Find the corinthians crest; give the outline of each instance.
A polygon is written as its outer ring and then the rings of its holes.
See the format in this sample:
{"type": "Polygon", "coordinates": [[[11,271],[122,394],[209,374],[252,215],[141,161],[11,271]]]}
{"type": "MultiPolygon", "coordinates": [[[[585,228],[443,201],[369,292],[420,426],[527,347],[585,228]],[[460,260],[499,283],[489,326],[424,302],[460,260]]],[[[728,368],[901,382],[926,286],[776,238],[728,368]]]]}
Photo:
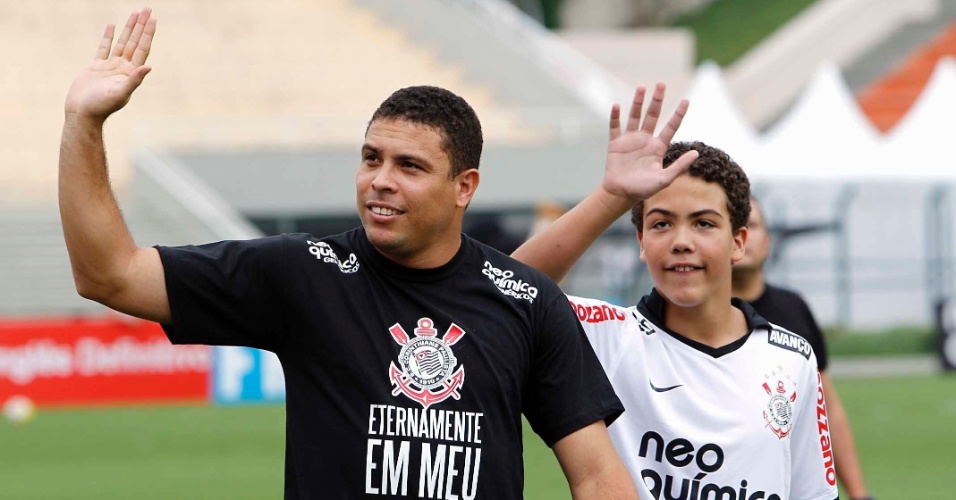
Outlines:
{"type": "Polygon", "coordinates": [[[763,412],[763,416],[770,430],[780,439],[787,437],[792,429],[793,405],[797,397],[796,390],[788,395],[783,381],[778,381],[776,389],[772,391],[770,387],[767,383],[762,384],[764,389],[770,397],[770,398],[763,412]]]}
{"type": "Polygon", "coordinates": [[[400,368],[392,362],[389,369],[390,379],[395,386],[391,394],[396,396],[402,393],[421,404],[425,408],[443,401],[450,397],[461,399],[458,390],[463,386],[464,376],[464,367],[459,367],[455,370],[458,362],[450,347],[465,335],[465,331],[453,323],[441,338],[437,337],[437,331],[432,320],[428,318],[422,318],[417,321],[418,326],[414,331],[415,337],[410,338],[400,324],[396,323],[389,330],[395,341],[402,346],[398,359],[400,368]]]}

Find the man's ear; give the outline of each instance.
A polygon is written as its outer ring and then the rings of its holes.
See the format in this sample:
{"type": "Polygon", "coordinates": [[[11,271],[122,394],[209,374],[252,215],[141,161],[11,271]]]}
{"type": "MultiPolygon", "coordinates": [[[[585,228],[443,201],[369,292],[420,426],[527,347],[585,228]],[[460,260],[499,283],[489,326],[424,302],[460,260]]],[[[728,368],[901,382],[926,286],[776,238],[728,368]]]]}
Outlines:
{"type": "Polygon", "coordinates": [[[734,234],[733,243],[734,246],[732,254],[732,264],[736,264],[738,262],[744,257],[747,238],[748,236],[748,228],[744,225],[734,234]]]}
{"type": "Polygon", "coordinates": [[[643,238],[643,231],[637,231],[636,234],[637,242],[638,240],[640,250],[639,257],[642,262],[646,263],[646,257],[642,240],[643,238]]]}
{"type": "Polygon", "coordinates": [[[456,206],[463,209],[467,207],[475,193],[480,182],[480,174],[478,169],[471,168],[460,173],[456,176],[455,181],[457,188],[457,195],[456,206]]]}

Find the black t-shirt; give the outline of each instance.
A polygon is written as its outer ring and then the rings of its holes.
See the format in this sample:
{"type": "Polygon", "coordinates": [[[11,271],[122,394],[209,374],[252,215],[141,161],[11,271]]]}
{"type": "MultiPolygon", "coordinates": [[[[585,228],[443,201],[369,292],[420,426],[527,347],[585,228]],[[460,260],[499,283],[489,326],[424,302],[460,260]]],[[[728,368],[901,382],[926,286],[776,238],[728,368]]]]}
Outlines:
{"type": "Polygon", "coordinates": [[[456,257],[438,269],[418,270],[399,266],[378,254],[361,228],[340,235],[321,239],[302,234],[183,247],[160,247],[173,323],[164,327],[171,342],[246,346],[275,351],[284,368],[287,405],[285,499],[381,497],[470,498],[521,498],[523,487],[521,413],[548,445],[601,418],[610,424],[623,410],[563,293],[542,274],[464,235],[456,257]]]}
{"type": "Polygon", "coordinates": [[[827,356],[825,343],[823,335],[808,305],[797,293],[781,288],[766,284],[764,293],[751,304],[758,313],[771,322],[803,337],[809,342],[817,359],[819,370],[824,371],[827,366],[827,356]]]}

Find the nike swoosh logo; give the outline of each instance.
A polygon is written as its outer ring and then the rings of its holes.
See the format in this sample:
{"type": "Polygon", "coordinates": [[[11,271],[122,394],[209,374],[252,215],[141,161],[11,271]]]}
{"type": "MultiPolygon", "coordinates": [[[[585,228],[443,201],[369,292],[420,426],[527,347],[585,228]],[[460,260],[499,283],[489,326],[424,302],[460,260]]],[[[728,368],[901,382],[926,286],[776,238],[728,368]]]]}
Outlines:
{"type": "Polygon", "coordinates": [[[656,387],[650,379],[648,379],[651,388],[656,392],[660,393],[669,391],[684,386],[682,385],[676,385],[668,387],[656,387]]]}

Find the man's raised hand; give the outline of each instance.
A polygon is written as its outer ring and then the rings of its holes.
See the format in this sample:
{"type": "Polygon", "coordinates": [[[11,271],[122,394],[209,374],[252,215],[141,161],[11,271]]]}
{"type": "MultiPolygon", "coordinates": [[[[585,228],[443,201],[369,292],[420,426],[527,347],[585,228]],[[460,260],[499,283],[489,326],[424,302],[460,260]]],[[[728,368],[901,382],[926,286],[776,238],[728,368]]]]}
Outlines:
{"type": "Polygon", "coordinates": [[[633,203],[647,198],[668,186],[680,175],[687,171],[699,154],[695,151],[687,152],[664,169],[663,158],[688,109],[688,100],[682,100],[658,136],[653,136],[660,114],[666,87],[659,82],[655,87],[651,102],[642,122],[641,113],[646,91],[644,87],[637,87],[625,129],[622,133],[620,118],[620,108],[617,104],[612,107],[610,119],[610,133],[605,175],[602,184],[603,189],[612,195],[629,198],[633,203]]]}
{"type": "Polygon", "coordinates": [[[110,49],[115,31],[113,25],[107,25],[93,62],[78,75],[69,89],[65,105],[65,112],[79,117],[93,119],[102,121],[126,105],[135,89],[140,85],[151,68],[145,65],[156,29],[156,20],[151,18],[151,9],[147,7],[138,12],[131,14],[115,45],[110,49]]]}

